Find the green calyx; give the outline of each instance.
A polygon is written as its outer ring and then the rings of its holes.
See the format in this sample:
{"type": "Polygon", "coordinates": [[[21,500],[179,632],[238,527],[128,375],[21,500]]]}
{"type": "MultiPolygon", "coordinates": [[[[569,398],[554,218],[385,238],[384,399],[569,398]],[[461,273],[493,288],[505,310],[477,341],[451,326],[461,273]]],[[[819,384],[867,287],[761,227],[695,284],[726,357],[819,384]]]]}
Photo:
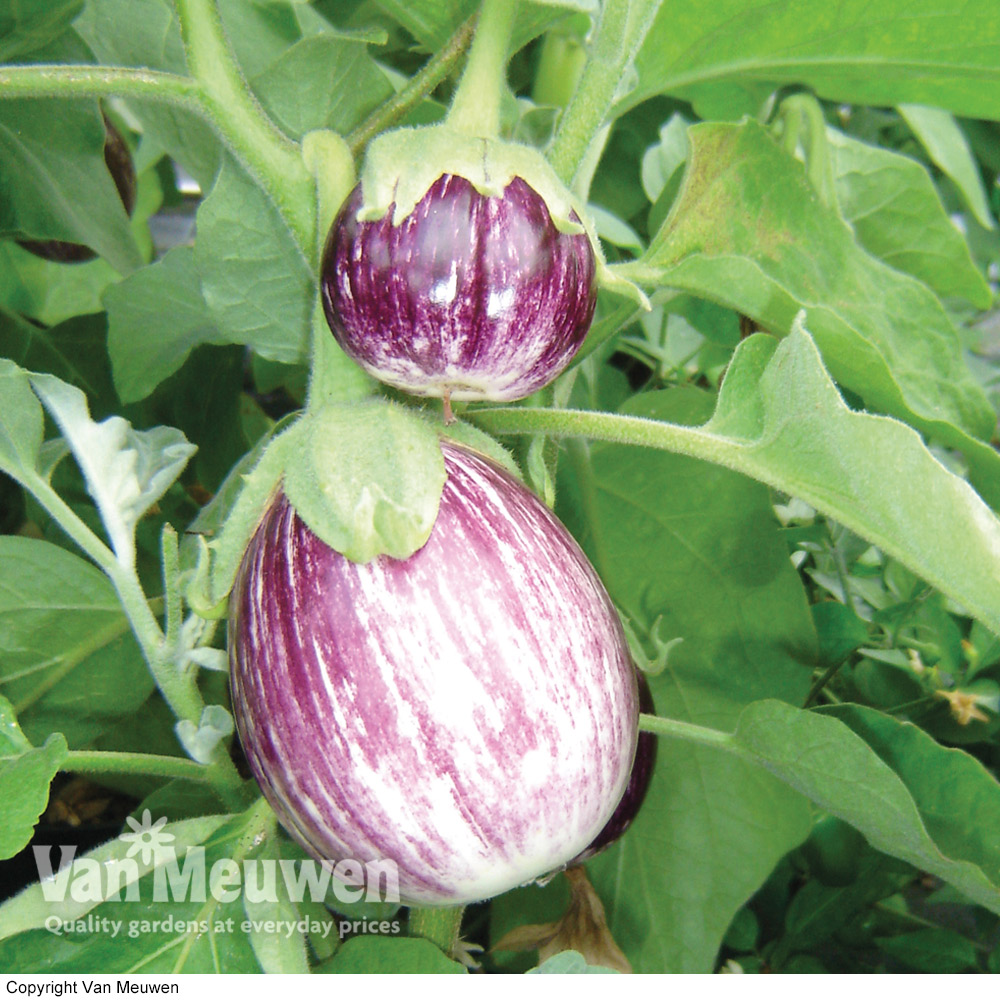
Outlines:
{"type": "Polygon", "coordinates": [[[392,225],[399,225],[413,210],[437,179],[446,174],[465,177],[479,193],[489,197],[500,197],[515,177],[519,177],[544,199],[553,223],[560,232],[571,234],[586,233],[594,251],[598,284],[634,299],[648,309],[649,301],[637,285],[609,271],[586,205],[567,189],[540,151],[530,146],[467,134],[446,124],[396,130],[382,134],[369,146],[360,177],[363,199],[356,216],[359,222],[383,219],[392,210],[392,225]]]}
{"type": "Polygon", "coordinates": [[[364,200],[357,214],[360,222],[380,219],[393,209],[392,225],[398,225],[408,216],[438,178],[446,173],[464,177],[483,195],[499,197],[516,176],[525,180],[545,201],[554,224],[562,232],[578,234],[587,228],[581,221],[584,217],[578,205],[541,154],[533,147],[465,134],[445,124],[419,128],[403,128],[383,134],[371,143],[360,175],[364,200]]]}

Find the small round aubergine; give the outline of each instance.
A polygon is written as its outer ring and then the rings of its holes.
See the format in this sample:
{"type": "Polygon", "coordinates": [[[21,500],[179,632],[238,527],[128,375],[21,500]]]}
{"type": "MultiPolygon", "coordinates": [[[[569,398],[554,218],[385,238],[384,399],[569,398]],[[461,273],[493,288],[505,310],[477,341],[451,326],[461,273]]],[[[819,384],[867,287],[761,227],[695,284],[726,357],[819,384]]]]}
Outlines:
{"type": "Polygon", "coordinates": [[[446,174],[433,183],[408,216],[394,226],[392,208],[379,220],[358,222],[357,215],[363,200],[360,185],[351,193],[329,232],[321,267],[322,300],[330,329],[347,354],[379,380],[412,394],[459,400],[511,400],[525,397],[551,382],[569,363],[587,333],[596,304],[595,255],[587,232],[566,233],[557,228],[542,197],[523,179],[515,176],[498,197],[482,194],[464,177],[446,174]]]}

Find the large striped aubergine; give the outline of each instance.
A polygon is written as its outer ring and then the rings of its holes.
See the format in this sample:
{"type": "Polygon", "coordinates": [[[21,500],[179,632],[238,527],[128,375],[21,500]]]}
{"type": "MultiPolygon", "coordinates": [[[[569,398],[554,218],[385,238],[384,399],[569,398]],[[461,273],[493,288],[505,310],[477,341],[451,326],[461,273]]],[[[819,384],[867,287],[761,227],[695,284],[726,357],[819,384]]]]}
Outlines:
{"type": "Polygon", "coordinates": [[[587,233],[570,234],[558,231],[541,196],[523,179],[515,176],[500,196],[484,196],[464,177],[445,173],[435,182],[399,226],[392,225],[392,208],[380,220],[360,222],[356,218],[363,199],[360,185],[351,193],[329,232],[321,268],[322,301],[329,326],[345,351],[377,379],[413,394],[464,400],[512,400],[527,396],[551,382],[568,364],[586,335],[596,304],[595,256],[587,233]]]}
{"type": "Polygon", "coordinates": [[[367,564],[352,563],[318,540],[281,495],[273,502],[246,551],[231,603],[229,630],[234,715],[250,766],[283,825],[316,858],[332,861],[389,859],[397,865],[402,902],[446,906],[484,899],[562,868],[593,841],[614,811],[629,779],[637,741],[638,699],[635,673],[619,620],[602,583],[567,530],[533,494],[490,460],[446,441],[442,444],[447,476],[438,516],[428,542],[406,561],[383,556],[367,564]]]}

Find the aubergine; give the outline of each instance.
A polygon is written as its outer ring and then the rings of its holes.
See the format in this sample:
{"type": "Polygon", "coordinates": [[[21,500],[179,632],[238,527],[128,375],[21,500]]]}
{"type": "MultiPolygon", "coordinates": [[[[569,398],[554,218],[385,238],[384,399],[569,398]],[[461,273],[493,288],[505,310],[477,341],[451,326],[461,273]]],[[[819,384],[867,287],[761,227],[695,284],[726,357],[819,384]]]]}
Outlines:
{"type": "Polygon", "coordinates": [[[563,868],[602,833],[628,786],[636,749],[639,703],[636,675],[617,612],[595,572],[571,535],[539,499],[506,471],[472,450],[442,442],[447,477],[437,517],[427,543],[405,561],[381,556],[366,564],[351,562],[318,539],[280,492],[266,512],[244,556],[230,604],[229,639],[234,717],[250,767],[284,827],[315,858],[328,862],[389,860],[396,866],[401,901],[419,905],[455,905],[485,899],[563,868]]]}

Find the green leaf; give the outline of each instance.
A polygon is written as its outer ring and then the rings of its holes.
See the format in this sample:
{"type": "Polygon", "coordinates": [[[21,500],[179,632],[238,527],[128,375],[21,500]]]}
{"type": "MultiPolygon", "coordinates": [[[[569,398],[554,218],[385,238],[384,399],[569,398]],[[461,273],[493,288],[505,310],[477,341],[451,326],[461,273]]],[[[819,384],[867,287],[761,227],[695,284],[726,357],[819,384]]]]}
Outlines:
{"type": "Polygon", "coordinates": [[[218,6],[228,38],[247,77],[251,79],[261,72],[292,44],[301,37],[302,32],[295,8],[295,0],[268,0],[264,3],[247,4],[241,0],[220,0],[218,6]]]}
{"type": "Polygon", "coordinates": [[[5,359],[0,359],[0,397],[5,401],[0,410],[0,469],[23,483],[34,474],[43,437],[44,422],[42,409],[32,390],[27,374],[14,363],[5,359]]]}
{"type": "Polygon", "coordinates": [[[119,402],[110,378],[106,347],[107,325],[103,314],[76,317],[51,328],[43,328],[16,315],[0,311],[0,352],[27,370],[52,374],[84,391],[94,406],[104,411],[118,408],[119,402]]]}
{"type": "Polygon", "coordinates": [[[154,686],[116,594],[108,579],[89,563],[58,546],[37,539],[5,536],[0,537],[0,684],[4,694],[17,708],[21,723],[36,742],[56,728],[65,733],[70,742],[77,745],[96,736],[118,716],[137,710],[154,686]]]}
{"type": "Polygon", "coordinates": [[[892,896],[913,880],[914,873],[912,867],[878,853],[863,843],[855,877],[845,885],[830,886],[815,878],[809,880],[795,895],[785,913],[785,932],[779,944],[780,952],[786,955],[819,948],[874,903],[892,896]]]}
{"type": "Polygon", "coordinates": [[[142,258],[132,234],[128,217],[104,159],[105,126],[96,101],[80,100],[42,101],[31,99],[8,99],[0,103],[0,157],[4,162],[5,183],[0,192],[0,233],[42,240],[53,239],[83,244],[93,249],[124,275],[142,265],[142,258]]]}
{"type": "Polygon", "coordinates": [[[897,109],[935,164],[952,180],[977,222],[986,229],[995,229],[996,225],[989,204],[979,167],[961,127],[951,114],[936,108],[901,104],[897,109]]]}
{"type": "Polygon", "coordinates": [[[832,4],[822,0],[732,0],[715,6],[663,4],[636,61],[640,83],[626,98],[621,111],[661,92],[695,102],[705,118],[714,112],[732,117],[755,112],[766,95],[784,84],[808,85],[821,97],[854,104],[893,105],[905,102],[935,105],[969,117],[995,118],[1000,95],[995,56],[1000,40],[1000,25],[993,0],[972,0],[959,6],[904,0],[881,0],[876,15],[864,0],[832,4]]]}
{"type": "Polygon", "coordinates": [[[0,694],[0,757],[12,756],[31,749],[32,745],[22,731],[17,721],[14,709],[8,699],[0,694]]]}
{"type": "Polygon", "coordinates": [[[415,974],[463,974],[467,971],[462,965],[450,959],[431,941],[420,938],[395,937],[372,935],[364,935],[350,939],[339,948],[332,958],[313,971],[320,973],[343,974],[415,974]]]}
{"type": "MultiPolygon", "coordinates": [[[[248,893],[243,894],[244,912],[249,923],[248,936],[257,959],[265,973],[296,974],[309,972],[305,943],[302,933],[275,932],[274,928],[296,924],[303,918],[300,909],[290,898],[284,881],[279,878],[276,882],[276,893],[271,899],[259,899],[248,893]]],[[[280,859],[277,837],[271,837],[264,843],[259,856],[261,860],[277,863],[280,859]]],[[[326,920],[330,917],[329,910],[320,908],[321,919],[326,920]]]]}
{"type": "Polygon", "coordinates": [[[892,937],[876,939],[885,953],[904,965],[917,971],[936,974],[954,974],[978,969],[977,952],[974,943],[956,931],[944,928],[913,931],[892,937]]]}
{"type": "Polygon", "coordinates": [[[564,951],[552,956],[535,968],[528,970],[528,974],[618,974],[616,970],[599,966],[588,965],[583,955],[575,951],[564,951]]]}
{"type": "Polygon", "coordinates": [[[394,94],[392,85],[368,54],[367,46],[360,42],[330,35],[315,35],[303,39],[284,51],[280,57],[250,82],[264,107],[287,133],[298,139],[311,130],[328,128],[345,135],[377,106],[394,94]]]}
{"type": "Polygon", "coordinates": [[[996,833],[1000,826],[1000,784],[976,758],[959,749],[943,747],[921,728],[861,705],[826,706],[822,711],[847,725],[899,776],[919,809],[928,832],[946,855],[974,862],[995,885],[1000,885],[1000,846],[996,833]]]}
{"type": "Polygon", "coordinates": [[[967,484],[937,463],[914,432],[894,420],[850,411],[822,368],[814,343],[800,326],[777,347],[767,339],[753,337],[741,347],[743,365],[732,364],[715,414],[704,430],[734,440],[748,462],[733,465],[813,504],[887,552],[994,627],[1000,624],[1000,581],[996,570],[1000,551],[1000,524],[967,484]],[[871,456],[892,457],[892,475],[885,465],[873,466],[871,456]]]}
{"type": "Polygon", "coordinates": [[[444,463],[436,432],[428,422],[398,406],[378,399],[353,404],[331,405],[306,415],[287,435],[284,491],[302,519],[323,541],[355,562],[366,562],[384,553],[402,560],[424,545],[434,524],[445,479],[444,463]]]}
{"type": "MultiPolygon", "coordinates": [[[[658,713],[713,725],[727,719],[733,725],[743,704],[767,696],[803,701],[808,687],[815,640],[802,586],[791,565],[766,489],[725,469],[692,458],[595,443],[587,456],[572,450],[574,479],[562,491],[578,490],[575,507],[586,516],[577,533],[615,601],[635,632],[652,642],[674,640],[664,672],[649,679],[658,713]]],[[[673,743],[662,746],[646,800],[627,836],[587,866],[607,912],[610,930],[638,972],[709,972],[733,916],[767,877],[778,860],[807,836],[811,818],[805,801],[756,768],[697,747],[673,743]]],[[[645,394],[630,401],[629,412],[649,418],[697,424],[712,412],[712,396],[690,389],[645,394]]]]}
{"type": "MultiPolygon", "coordinates": [[[[377,0],[378,7],[408,30],[427,51],[436,51],[441,48],[464,20],[477,12],[477,0],[377,0]]],[[[532,2],[520,5],[512,34],[511,52],[516,51],[558,19],[564,17],[573,9],[591,9],[597,5],[590,0],[555,0],[550,4],[532,2]]]]}
{"type": "Polygon", "coordinates": [[[833,601],[823,601],[810,607],[819,640],[820,660],[824,665],[835,665],[842,662],[853,651],[866,643],[870,637],[866,623],[849,606],[833,601]]]}
{"type": "Polygon", "coordinates": [[[201,345],[194,350],[180,371],[161,386],[150,401],[150,408],[156,416],[181,432],[199,448],[188,471],[206,489],[213,492],[226,477],[231,468],[245,453],[251,442],[270,427],[270,422],[253,397],[243,391],[245,376],[246,350],[235,345],[219,346],[201,345]]]}
{"type": "Polygon", "coordinates": [[[641,175],[643,191],[650,202],[656,202],[675,173],[684,165],[690,153],[690,145],[687,132],[690,121],[676,111],[659,130],[659,142],[647,149],[642,158],[641,175]]]}
{"type": "Polygon", "coordinates": [[[17,61],[26,54],[42,47],[64,32],[83,7],[83,0],[0,0],[0,63],[17,61]]]}
{"type": "Polygon", "coordinates": [[[617,415],[519,408],[475,412],[476,423],[493,433],[558,433],[643,445],[703,458],[740,472],[800,498],[892,556],[995,631],[1000,632],[1000,522],[967,483],[940,465],[913,430],[895,420],[849,410],[823,368],[816,346],[800,323],[796,323],[791,334],[779,343],[757,333],[741,343],[728,370],[713,419],[699,429],[617,415]]]}
{"type": "Polygon", "coordinates": [[[9,971],[71,973],[94,969],[109,973],[238,972],[262,971],[243,923],[244,861],[255,861],[272,832],[266,822],[266,809],[260,801],[246,813],[233,817],[208,817],[188,822],[191,833],[207,828],[199,844],[178,846],[173,826],[162,826],[154,837],[160,849],[137,849],[137,842],[113,841],[103,859],[79,859],[53,882],[37,888],[53,897],[40,930],[36,921],[42,906],[30,889],[0,910],[0,923],[25,923],[14,905],[26,898],[27,907],[34,903],[32,929],[23,930],[0,941],[0,964],[9,971]],[[115,895],[110,872],[121,872],[132,890],[115,895]],[[183,869],[205,875],[201,890],[195,877],[184,886],[183,869]],[[227,881],[228,862],[236,863],[240,881],[227,881]],[[56,924],[56,920],[79,920],[85,914],[80,924],[56,924]],[[106,865],[109,856],[119,864],[106,865]]]}
{"type": "Polygon", "coordinates": [[[182,246],[170,250],[161,260],[136,272],[106,292],[104,301],[108,312],[108,350],[113,368],[115,384],[123,402],[129,403],[146,397],[165,379],[180,368],[192,350],[202,343],[217,344],[225,342],[215,325],[203,298],[193,248],[182,246]]]}
{"type": "MultiPolygon", "coordinates": [[[[761,701],[748,706],[740,716],[730,747],[740,756],[756,762],[825,809],[859,829],[874,848],[942,878],[991,911],[1000,914],[1000,884],[994,851],[990,872],[980,866],[974,837],[970,848],[968,837],[961,843],[936,836],[903,778],[844,723],[833,717],[797,709],[777,701],[761,701]]],[[[993,810],[1000,796],[1000,785],[994,783],[989,795],[993,810]]]]}
{"type": "Polygon", "coordinates": [[[783,152],[757,123],[737,125],[705,124],[691,128],[692,156],[677,203],[641,261],[618,268],[621,274],[652,286],[667,285],[716,301],[749,315],[767,329],[786,333],[801,309],[834,378],[861,395],[871,408],[892,414],[965,453],[974,481],[990,502],[1000,506],[1000,457],[975,437],[989,438],[997,417],[964,362],[957,332],[938,299],[922,284],[883,265],[860,249],[836,212],[821,205],[798,162],[783,152]]]}
{"type": "Polygon", "coordinates": [[[132,567],[135,561],[135,526],[140,518],[166,491],[178,476],[195,450],[179,430],[162,426],[136,432],[123,417],[113,416],[98,424],[90,418],[87,401],[83,392],[51,375],[32,375],[32,386],[59,427],[86,479],[88,490],[96,503],[119,561],[123,566],[132,567]]]}
{"type": "MultiPolygon", "coordinates": [[[[48,803],[50,783],[66,757],[66,739],[60,734],[52,734],[42,747],[23,750],[12,756],[0,756],[0,798],[4,803],[4,823],[0,830],[0,859],[12,858],[30,841],[36,822],[48,803]]],[[[9,702],[1,706],[6,716],[9,702]]]]}
{"type": "Polygon", "coordinates": [[[141,67],[176,73],[186,73],[186,63],[180,29],[170,0],[143,0],[143,17],[126,18],[130,12],[134,14],[133,0],[87,0],[83,12],[74,25],[100,61],[108,64],[141,67]],[[128,25],[128,30],[122,30],[123,23],[128,25]]]}
{"type": "Polygon", "coordinates": [[[273,203],[248,175],[227,158],[209,195],[198,210],[194,262],[201,279],[203,295],[220,332],[232,343],[245,344],[264,357],[287,363],[302,361],[307,355],[316,282],[307,263],[273,203]]]}
{"type": "MultiPolygon", "coordinates": [[[[157,868],[162,868],[171,857],[182,859],[188,848],[201,844],[231,817],[224,815],[211,815],[170,823],[160,829],[162,833],[170,835],[174,854],[161,853],[136,856],[134,842],[116,838],[79,857],[75,856],[75,849],[55,845],[41,846],[42,858],[36,860],[41,878],[53,873],[57,874],[56,883],[36,882],[0,905],[0,941],[31,930],[42,930],[50,917],[69,922],[83,918],[103,902],[107,893],[72,893],[72,884],[95,864],[105,869],[133,854],[135,867],[122,868],[121,893],[126,896],[128,887],[157,868]]],[[[150,886],[144,885],[148,896],[150,886]]]]}
{"type": "Polygon", "coordinates": [[[840,209],[862,247],[891,267],[909,274],[928,285],[941,297],[960,296],[982,309],[988,308],[992,299],[989,287],[972,260],[968,246],[948,216],[929,175],[921,164],[896,152],[857,141],[834,129],[828,129],[827,133],[840,209]]]}

